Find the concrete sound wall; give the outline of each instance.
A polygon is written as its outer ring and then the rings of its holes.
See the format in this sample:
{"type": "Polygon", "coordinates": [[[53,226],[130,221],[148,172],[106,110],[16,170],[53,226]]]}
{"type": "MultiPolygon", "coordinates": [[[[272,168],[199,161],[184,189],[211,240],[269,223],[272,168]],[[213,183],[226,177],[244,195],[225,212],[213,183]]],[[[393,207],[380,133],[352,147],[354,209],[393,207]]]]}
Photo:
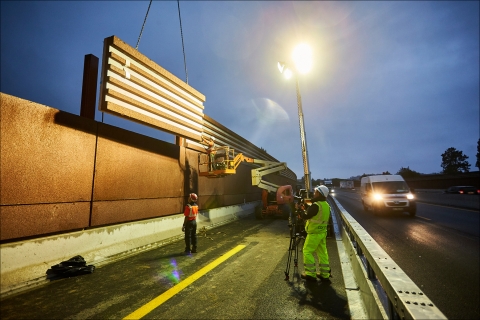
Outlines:
{"type": "MultiPolygon", "coordinates": [[[[140,220],[157,218],[182,213],[189,192],[197,192],[201,209],[211,209],[261,200],[261,190],[251,185],[250,166],[242,163],[235,175],[216,179],[198,176],[198,150],[189,149],[71,114],[0,92],[1,106],[1,142],[0,239],[2,243],[140,220]]],[[[265,179],[280,184],[295,184],[295,181],[280,175],[271,175],[265,179]]]]}

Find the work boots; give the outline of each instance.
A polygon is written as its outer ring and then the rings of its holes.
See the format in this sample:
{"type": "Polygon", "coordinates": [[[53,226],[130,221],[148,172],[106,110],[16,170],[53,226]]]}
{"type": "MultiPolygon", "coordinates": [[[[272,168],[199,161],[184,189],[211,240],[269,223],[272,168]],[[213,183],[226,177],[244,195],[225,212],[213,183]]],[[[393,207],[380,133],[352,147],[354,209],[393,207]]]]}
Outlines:
{"type": "Polygon", "coordinates": [[[316,278],[312,276],[308,275],[307,275],[304,273],[302,273],[301,276],[301,278],[306,280],[309,281],[316,282],[316,278]]]}
{"type": "Polygon", "coordinates": [[[189,254],[198,252],[197,251],[197,247],[195,246],[194,245],[190,251],[190,248],[186,247],[184,251],[184,254],[189,254]]]}
{"type": "Polygon", "coordinates": [[[317,278],[323,282],[323,283],[327,283],[327,284],[331,283],[330,277],[331,278],[333,277],[331,273],[331,272],[330,270],[330,274],[328,278],[326,278],[322,277],[320,273],[316,273],[317,278]]]}

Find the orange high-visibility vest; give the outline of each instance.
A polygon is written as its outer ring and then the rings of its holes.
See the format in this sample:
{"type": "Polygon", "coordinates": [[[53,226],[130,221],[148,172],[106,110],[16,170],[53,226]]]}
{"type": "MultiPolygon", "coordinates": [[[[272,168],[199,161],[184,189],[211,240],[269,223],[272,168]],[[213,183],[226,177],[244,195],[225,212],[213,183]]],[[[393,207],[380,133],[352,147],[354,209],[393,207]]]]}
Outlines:
{"type": "Polygon", "coordinates": [[[198,214],[198,205],[193,205],[187,204],[187,205],[185,208],[184,215],[189,218],[188,219],[189,221],[193,220],[196,220],[196,218],[198,214]]]}

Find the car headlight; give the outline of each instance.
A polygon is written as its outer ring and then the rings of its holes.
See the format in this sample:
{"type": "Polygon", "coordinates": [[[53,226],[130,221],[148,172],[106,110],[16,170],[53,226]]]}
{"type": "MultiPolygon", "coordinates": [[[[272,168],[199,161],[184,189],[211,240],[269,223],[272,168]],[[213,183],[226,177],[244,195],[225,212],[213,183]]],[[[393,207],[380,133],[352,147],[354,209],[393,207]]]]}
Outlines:
{"type": "Polygon", "coordinates": [[[411,200],[415,198],[414,197],[412,194],[407,194],[407,199],[411,200]]]}
{"type": "Polygon", "coordinates": [[[382,200],[383,199],[382,195],[378,194],[374,194],[373,196],[374,200],[382,200]]]}

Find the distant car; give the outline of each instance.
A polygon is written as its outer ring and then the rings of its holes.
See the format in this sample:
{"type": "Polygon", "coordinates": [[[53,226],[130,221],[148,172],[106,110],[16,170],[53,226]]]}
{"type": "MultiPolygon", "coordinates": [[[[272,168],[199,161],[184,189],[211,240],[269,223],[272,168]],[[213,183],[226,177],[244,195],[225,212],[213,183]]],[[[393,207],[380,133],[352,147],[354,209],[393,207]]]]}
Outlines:
{"type": "Polygon", "coordinates": [[[446,189],[444,193],[453,194],[480,194],[480,190],[476,188],[473,186],[453,186],[446,189]]]}

